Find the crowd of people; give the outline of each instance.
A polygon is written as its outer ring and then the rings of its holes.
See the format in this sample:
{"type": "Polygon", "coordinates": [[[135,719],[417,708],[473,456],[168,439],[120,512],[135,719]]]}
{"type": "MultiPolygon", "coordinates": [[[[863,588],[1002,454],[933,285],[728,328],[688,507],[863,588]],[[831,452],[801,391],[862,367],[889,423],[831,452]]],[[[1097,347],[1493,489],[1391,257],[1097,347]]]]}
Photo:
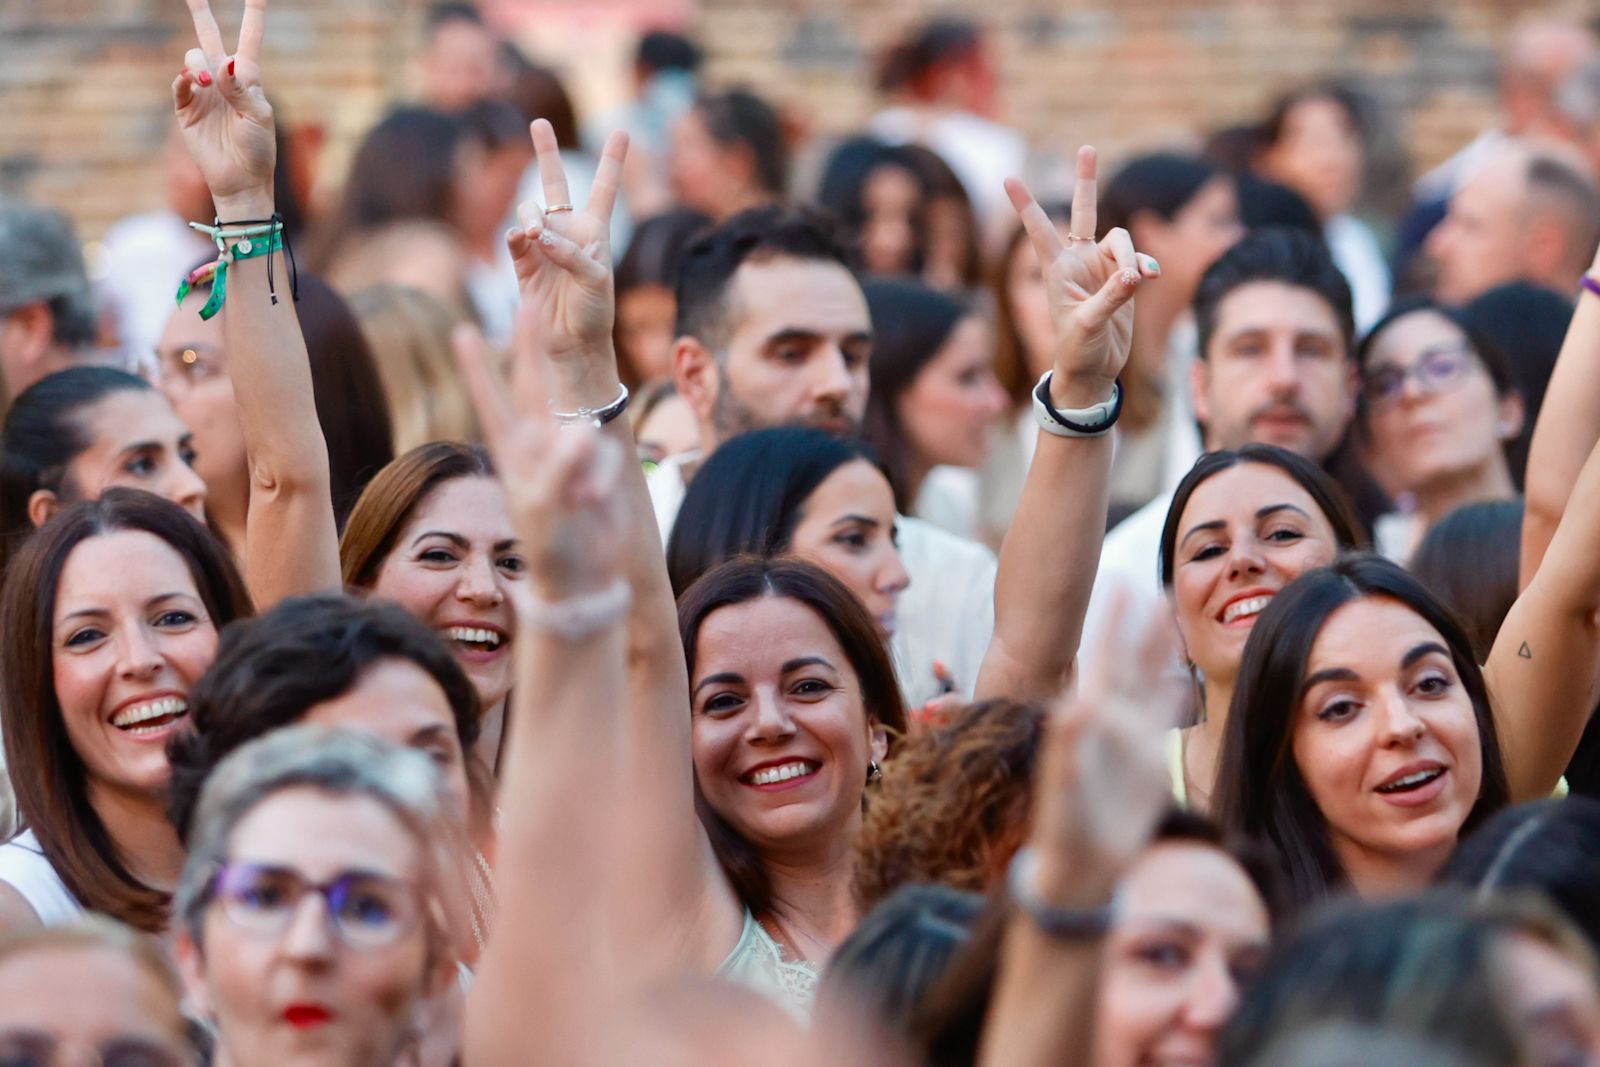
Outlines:
{"type": "Polygon", "coordinates": [[[326,204],[268,98],[266,0],[247,0],[231,48],[206,0],[188,0],[196,38],[173,82],[165,210],[127,217],[105,236],[106,275],[91,283],[71,220],[26,199],[0,198],[0,738],[0,1064],[196,1067],[817,1063],[919,1067],[1334,1067],[1383,1061],[1455,1067],[1600,1067],[1600,201],[1600,39],[1594,27],[1539,16],[1508,30],[1500,69],[1501,122],[1412,186],[1403,213],[1374,208],[1379,115],[1355,85],[1303,84],[1244,124],[1106,165],[1085,145],[1067,187],[1034,197],[1035,149],[1000,119],[992,54],[976,24],[935,19],[883,57],[880,112],[857,134],[813,137],[755,90],[711,83],[692,39],[662,30],[642,37],[627,105],[583,123],[555,72],[530,61],[469,4],[435,6],[416,51],[417,96],[373,125],[326,204]]]}

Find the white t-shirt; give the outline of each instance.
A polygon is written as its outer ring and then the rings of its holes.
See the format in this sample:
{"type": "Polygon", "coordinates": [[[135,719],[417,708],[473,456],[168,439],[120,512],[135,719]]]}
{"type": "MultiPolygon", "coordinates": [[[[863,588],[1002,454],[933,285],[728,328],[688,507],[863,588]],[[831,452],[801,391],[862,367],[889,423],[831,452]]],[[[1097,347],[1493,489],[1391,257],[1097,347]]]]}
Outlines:
{"type": "Polygon", "coordinates": [[[48,927],[70,923],[81,917],[85,910],[67,888],[44,854],[31,828],[0,845],[0,879],[18,892],[34,910],[42,924],[48,927]]]}
{"type": "MultiPolygon", "coordinates": [[[[897,516],[900,556],[911,581],[897,606],[898,625],[889,645],[904,698],[913,709],[940,695],[940,684],[933,671],[934,660],[944,663],[962,694],[970,696],[993,633],[996,556],[985,546],[953,535],[919,519],[897,516]]],[[[684,466],[699,461],[698,453],[690,453],[665,460],[648,475],[647,482],[662,539],[668,538],[685,494],[684,466]]]]}

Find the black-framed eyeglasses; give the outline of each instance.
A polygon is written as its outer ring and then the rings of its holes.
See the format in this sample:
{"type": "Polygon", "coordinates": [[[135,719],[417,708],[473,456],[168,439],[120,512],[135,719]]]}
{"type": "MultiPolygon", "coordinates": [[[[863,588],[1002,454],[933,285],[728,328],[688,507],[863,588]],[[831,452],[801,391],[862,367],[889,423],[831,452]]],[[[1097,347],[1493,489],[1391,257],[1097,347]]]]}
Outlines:
{"type": "Polygon", "coordinates": [[[315,883],[290,867],[244,863],[220,864],[210,883],[208,894],[231,924],[248,933],[265,938],[279,937],[289,929],[307,893],[318,893],[325,902],[329,919],[340,940],[354,949],[380,948],[396,943],[417,926],[422,909],[418,890],[412,883],[386,875],[360,870],[345,871],[327,882],[315,883]]]}
{"type": "MultiPolygon", "coordinates": [[[[188,1067],[196,1061],[194,1055],[189,1051],[145,1037],[128,1035],[107,1039],[92,1050],[94,1058],[88,1061],[98,1067],[188,1067]]],[[[61,1057],[63,1044],[55,1035],[41,1030],[15,1029],[0,1032],[0,1067],[52,1067],[65,1062],[61,1057]]]]}
{"type": "Polygon", "coordinates": [[[1362,397],[1370,408],[1381,408],[1392,404],[1400,398],[1408,379],[1415,378],[1422,389],[1432,395],[1452,390],[1464,381],[1471,369],[1476,356],[1471,346],[1465,342],[1435,346],[1424,350],[1412,366],[1404,367],[1387,364],[1367,374],[1362,380],[1362,397]]]}

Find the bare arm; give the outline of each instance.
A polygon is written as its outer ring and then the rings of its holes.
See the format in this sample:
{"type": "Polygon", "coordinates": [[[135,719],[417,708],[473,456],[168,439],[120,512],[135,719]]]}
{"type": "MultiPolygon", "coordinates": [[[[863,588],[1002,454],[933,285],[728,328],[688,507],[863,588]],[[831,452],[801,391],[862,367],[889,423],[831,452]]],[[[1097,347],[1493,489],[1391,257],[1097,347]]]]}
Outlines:
{"type": "MultiPolygon", "coordinates": [[[[249,474],[245,573],[256,607],[264,609],[283,597],[342,588],[326,446],[317,417],[306,349],[289,290],[289,268],[282,253],[240,261],[227,268],[226,297],[221,313],[249,474]],[[276,299],[269,291],[269,259],[276,299]]],[[[188,149],[205,177],[223,223],[269,219],[273,214],[274,117],[261,87],[259,60],[266,0],[247,0],[236,55],[228,58],[207,0],[188,0],[201,47],[190,51],[173,89],[177,115],[188,149]]]]}
{"type": "MultiPolygon", "coordinates": [[[[646,902],[655,912],[636,918],[641,967],[650,948],[663,945],[663,965],[673,966],[686,952],[694,963],[715,964],[735,942],[740,915],[694,812],[687,671],[663,549],[640,466],[628,461],[620,472],[615,492],[622,517],[622,570],[633,590],[633,606],[627,625],[627,724],[617,780],[629,782],[629,802],[639,810],[666,813],[622,851],[627,861],[655,890],[646,902]]],[[[618,133],[608,141],[589,201],[582,210],[547,213],[507,239],[519,276],[525,314],[522,325],[532,346],[548,353],[550,406],[564,412],[604,407],[618,397],[620,386],[611,339],[614,310],[608,227],[628,142],[618,133]]],[[[531,128],[547,205],[568,204],[571,199],[552,128],[541,120],[531,128]]],[[[601,432],[624,456],[636,455],[629,419],[616,417],[601,432]]],[[[526,361],[519,359],[513,370],[513,391],[526,361]]]]}
{"type": "Polygon", "coordinates": [[[1549,795],[1570,759],[1600,695],[1600,551],[1600,449],[1591,438],[1591,449],[1536,573],[1508,612],[1483,671],[1494,702],[1513,803],[1549,795]]]}
{"type": "MultiPolygon", "coordinates": [[[[1000,696],[1037,700],[1059,691],[1072,669],[1099,559],[1107,515],[1113,446],[1110,434],[1083,438],[1063,437],[1041,431],[1016,514],[1002,546],[995,592],[995,632],[976,683],[976,699],[1000,696]]],[[[1130,351],[1134,293],[1144,278],[1160,273],[1153,260],[1136,255],[1126,231],[1116,228],[1100,242],[1074,240],[1064,245],[1049,219],[1021,184],[1013,181],[1007,188],[1044,267],[1056,337],[1050,401],[1059,410],[1086,408],[1107,400],[1130,351]]],[[[1093,235],[1096,224],[1096,164],[1093,149],[1080,149],[1071,232],[1093,235]]]]}
{"type": "MultiPolygon", "coordinates": [[[[1525,477],[1525,514],[1523,523],[1520,574],[1524,589],[1532,580],[1552,542],[1584,465],[1600,436],[1600,296],[1582,290],[1546,392],[1531,443],[1525,477]]],[[[1589,275],[1600,276],[1600,256],[1589,275]]]]}

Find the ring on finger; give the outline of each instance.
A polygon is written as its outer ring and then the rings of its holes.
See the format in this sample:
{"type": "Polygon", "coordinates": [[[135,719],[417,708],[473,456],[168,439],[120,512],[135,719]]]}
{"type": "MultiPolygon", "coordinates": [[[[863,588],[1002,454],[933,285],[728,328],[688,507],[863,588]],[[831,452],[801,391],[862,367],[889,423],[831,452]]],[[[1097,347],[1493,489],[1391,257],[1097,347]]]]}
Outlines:
{"type": "Polygon", "coordinates": [[[570,203],[560,203],[547,206],[544,213],[547,215],[565,212],[571,212],[575,210],[575,206],[570,203]]]}
{"type": "Polygon", "coordinates": [[[1078,235],[1069,231],[1067,235],[1067,240],[1072,243],[1080,243],[1084,242],[1091,243],[1095,243],[1094,237],[1089,237],[1078,235]]]}

